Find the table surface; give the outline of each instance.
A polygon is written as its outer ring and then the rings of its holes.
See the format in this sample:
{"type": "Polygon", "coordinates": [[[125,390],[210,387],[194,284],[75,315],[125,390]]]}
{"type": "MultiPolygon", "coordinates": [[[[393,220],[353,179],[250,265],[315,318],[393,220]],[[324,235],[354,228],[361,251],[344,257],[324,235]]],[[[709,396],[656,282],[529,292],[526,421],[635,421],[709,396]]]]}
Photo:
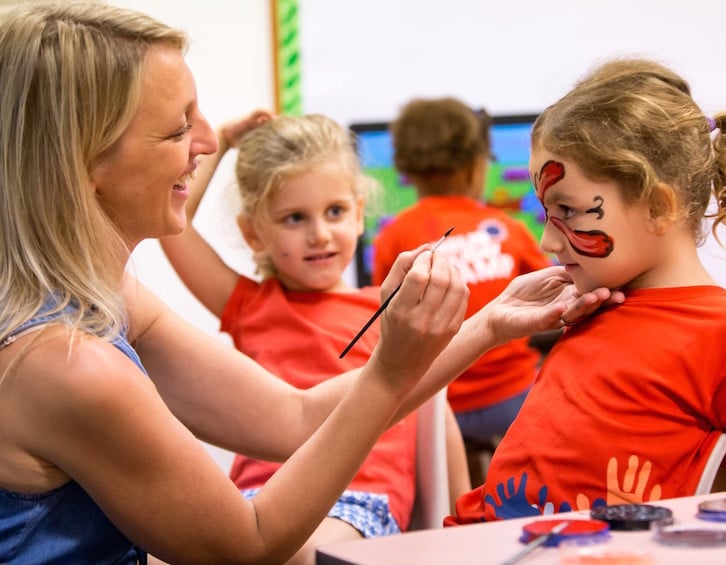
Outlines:
{"type": "MultiPolygon", "coordinates": [[[[324,546],[318,550],[317,565],[392,565],[409,564],[422,565],[486,563],[499,564],[512,557],[524,547],[519,540],[524,525],[539,519],[546,520],[561,518],[570,520],[590,518],[589,511],[578,511],[545,516],[532,517],[446,528],[410,532],[398,535],[355,541],[341,542],[324,546]]],[[[656,564],[726,564],[726,544],[715,547],[685,547],[664,545],[656,541],[650,531],[613,531],[609,544],[614,548],[636,548],[647,552],[656,564]]],[[[714,528],[726,530],[726,523],[717,523],[700,520],[696,517],[699,502],[712,499],[726,499],[726,492],[659,501],[651,504],[670,508],[677,525],[685,527],[714,528]]],[[[548,547],[539,547],[521,560],[521,564],[560,564],[560,549],[548,547]]]]}

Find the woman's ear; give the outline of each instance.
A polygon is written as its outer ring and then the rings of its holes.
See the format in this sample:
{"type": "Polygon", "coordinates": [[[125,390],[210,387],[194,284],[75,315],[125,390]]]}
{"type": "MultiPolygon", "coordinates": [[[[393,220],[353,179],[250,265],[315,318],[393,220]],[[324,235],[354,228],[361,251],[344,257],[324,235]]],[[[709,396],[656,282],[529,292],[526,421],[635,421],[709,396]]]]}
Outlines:
{"type": "Polygon", "coordinates": [[[264,250],[265,246],[264,242],[260,238],[254,225],[250,218],[243,214],[237,215],[237,222],[243,237],[250,248],[256,252],[260,252],[264,250]]]}
{"type": "Polygon", "coordinates": [[[678,206],[678,196],[672,185],[660,182],[654,186],[650,199],[650,204],[649,208],[650,216],[650,220],[653,230],[656,235],[663,235],[671,226],[677,218],[678,206]]]}

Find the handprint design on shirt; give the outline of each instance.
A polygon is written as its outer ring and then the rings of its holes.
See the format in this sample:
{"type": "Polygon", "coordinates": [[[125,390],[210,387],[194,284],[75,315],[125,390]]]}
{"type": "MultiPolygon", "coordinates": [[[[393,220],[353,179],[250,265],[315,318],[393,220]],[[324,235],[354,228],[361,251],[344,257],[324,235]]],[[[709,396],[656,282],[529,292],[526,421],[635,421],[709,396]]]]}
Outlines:
{"type": "Polygon", "coordinates": [[[606,499],[597,498],[590,506],[590,500],[585,494],[579,493],[576,498],[576,510],[586,510],[600,506],[607,505],[641,503],[660,500],[662,493],[660,484],[653,486],[648,497],[644,496],[652,469],[652,461],[645,460],[639,470],[640,462],[638,456],[631,454],[628,459],[628,464],[621,484],[618,477],[618,462],[616,457],[611,457],[608,462],[606,474],[606,499]]]}
{"type": "Polygon", "coordinates": [[[499,519],[507,519],[571,511],[571,505],[566,502],[560,504],[559,508],[555,508],[555,502],[547,501],[548,487],[543,485],[538,492],[538,501],[529,503],[526,496],[526,487],[528,476],[526,472],[522,474],[518,488],[515,488],[515,476],[506,480],[506,491],[504,482],[497,484],[496,490],[500,503],[492,495],[488,494],[484,498],[485,503],[494,509],[495,516],[499,519]]]}
{"type": "Polygon", "coordinates": [[[661,484],[656,484],[651,488],[650,495],[646,497],[645,493],[652,470],[652,462],[648,460],[643,461],[642,467],[638,470],[640,461],[637,455],[631,454],[628,460],[628,466],[623,476],[622,487],[618,480],[618,462],[616,457],[611,457],[608,463],[607,474],[607,505],[630,503],[640,503],[660,500],[662,493],[661,484]]]}
{"type": "Polygon", "coordinates": [[[491,505],[494,509],[496,517],[500,519],[507,519],[526,516],[536,516],[540,514],[537,508],[527,501],[526,494],[527,473],[523,473],[518,489],[515,489],[515,478],[511,477],[507,480],[506,489],[503,483],[497,484],[496,489],[497,494],[501,502],[499,504],[492,495],[488,494],[485,497],[485,504],[491,505]]]}

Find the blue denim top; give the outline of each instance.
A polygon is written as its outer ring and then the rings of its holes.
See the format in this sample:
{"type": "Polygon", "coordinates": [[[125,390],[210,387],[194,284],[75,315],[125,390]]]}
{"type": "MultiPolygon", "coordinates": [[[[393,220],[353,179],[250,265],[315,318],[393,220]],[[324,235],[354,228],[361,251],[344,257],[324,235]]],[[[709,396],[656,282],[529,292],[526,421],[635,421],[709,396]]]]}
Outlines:
{"type": "MultiPolygon", "coordinates": [[[[147,562],[146,553],[138,548],[116,528],[79,484],[72,480],[62,486],[46,492],[30,494],[17,493],[0,489],[0,564],[112,564],[127,565],[147,562]]],[[[27,329],[56,320],[63,314],[46,315],[52,306],[50,299],[34,318],[24,323],[14,331],[13,336],[27,329]]],[[[137,354],[124,335],[120,335],[111,342],[147,374],[137,354]]]]}

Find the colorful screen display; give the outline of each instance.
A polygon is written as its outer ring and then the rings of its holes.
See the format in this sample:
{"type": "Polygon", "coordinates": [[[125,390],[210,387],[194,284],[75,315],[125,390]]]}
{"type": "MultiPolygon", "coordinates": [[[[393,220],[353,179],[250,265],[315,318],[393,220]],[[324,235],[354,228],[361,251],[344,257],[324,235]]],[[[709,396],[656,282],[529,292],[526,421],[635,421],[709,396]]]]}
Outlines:
{"type": "MultiPolygon", "coordinates": [[[[488,168],[482,199],[489,205],[503,209],[526,224],[538,242],[544,226],[544,210],[534,194],[534,189],[529,177],[528,167],[531,131],[536,115],[510,115],[506,116],[493,116],[493,123],[490,130],[492,153],[492,160],[488,168]]],[[[415,189],[406,182],[396,171],[393,162],[393,147],[388,123],[359,123],[349,126],[357,138],[358,153],[365,172],[376,179],[382,186],[382,193],[374,209],[366,212],[365,231],[359,243],[356,256],[357,282],[360,287],[371,283],[372,245],[377,232],[400,211],[416,201],[415,189]]]]}

